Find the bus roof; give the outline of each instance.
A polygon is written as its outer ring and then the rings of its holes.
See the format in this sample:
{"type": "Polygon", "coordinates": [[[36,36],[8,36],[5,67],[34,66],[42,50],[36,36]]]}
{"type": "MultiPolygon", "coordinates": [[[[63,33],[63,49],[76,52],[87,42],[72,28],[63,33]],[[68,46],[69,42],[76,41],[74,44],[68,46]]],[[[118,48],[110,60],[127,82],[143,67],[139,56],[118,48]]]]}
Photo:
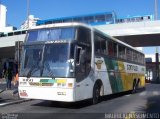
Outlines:
{"type": "Polygon", "coordinates": [[[83,23],[74,22],[71,22],[67,23],[61,23],[49,24],[45,25],[35,26],[29,29],[28,30],[28,31],[33,30],[41,29],[48,28],[63,27],[76,26],[81,26],[91,29],[92,27],[83,23]]]}
{"type": "Polygon", "coordinates": [[[144,53],[134,47],[126,43],[119,40],[118,39],[106,34],[106,33],[103,32],[93,27],[83,23],[74,22],[70,22],[68,23],[63,23],[49,24],[45,25],[35,26],[30,29],[27,29],[29,30],[27,31],[40,29],[49,28],[63,27],[76,26],[82,26],[86,28],[88,28],[92,30],[96,31],[105,36],[120,44],[127,46],[127,47],[132,49],[143,54],[144,53]]]}

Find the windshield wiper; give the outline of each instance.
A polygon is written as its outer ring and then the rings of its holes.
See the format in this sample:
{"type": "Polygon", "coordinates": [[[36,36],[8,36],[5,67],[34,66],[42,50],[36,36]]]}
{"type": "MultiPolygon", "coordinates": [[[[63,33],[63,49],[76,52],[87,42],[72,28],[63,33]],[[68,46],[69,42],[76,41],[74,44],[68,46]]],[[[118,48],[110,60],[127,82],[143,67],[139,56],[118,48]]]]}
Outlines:
{"type": "Polygon", "coordinates": [[[32,65],[32,66],[29,70],[27,74],[27,78],[30,78],[31,76],[31,74],[35,68],[35,65],[32,65]]]}
{"type": "Polygon", "coordinates": [[[55,76],[51,70],[49,64],[47,63],[45,63],[45,66],[48,72],[48,74],[53,78],[51,79],[55,78],[55,76]]]}

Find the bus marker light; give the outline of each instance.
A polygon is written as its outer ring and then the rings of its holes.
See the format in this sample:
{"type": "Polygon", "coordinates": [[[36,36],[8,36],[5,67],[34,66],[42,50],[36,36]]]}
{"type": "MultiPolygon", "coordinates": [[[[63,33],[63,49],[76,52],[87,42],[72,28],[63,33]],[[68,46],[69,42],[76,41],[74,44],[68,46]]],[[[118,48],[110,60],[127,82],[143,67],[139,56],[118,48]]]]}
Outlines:
{"type": "Polygon", "coordinates": [[[26,92],[26,90],[20,90],[20,96],[27,97],[28,95],[26,92]]]}
{"type": "Polygon", "coordinates": [[[66,83],[66,80],[64,79],[57,79],[57,83],[66,83]]]}
{"type": "Polygon", "coordinates": [[[68,83],[68,87],[73,87],[73,83],[68,83]]]}

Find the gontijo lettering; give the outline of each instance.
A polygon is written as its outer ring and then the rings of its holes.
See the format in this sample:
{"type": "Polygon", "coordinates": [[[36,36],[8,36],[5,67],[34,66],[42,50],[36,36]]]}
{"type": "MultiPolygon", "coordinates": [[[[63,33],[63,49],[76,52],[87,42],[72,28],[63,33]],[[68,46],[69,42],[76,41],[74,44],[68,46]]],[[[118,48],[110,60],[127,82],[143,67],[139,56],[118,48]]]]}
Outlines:
{"type": "Polygon", "coordinates": [[[138,71],[138,66],[127,64],[127,70],[138,71]]]}

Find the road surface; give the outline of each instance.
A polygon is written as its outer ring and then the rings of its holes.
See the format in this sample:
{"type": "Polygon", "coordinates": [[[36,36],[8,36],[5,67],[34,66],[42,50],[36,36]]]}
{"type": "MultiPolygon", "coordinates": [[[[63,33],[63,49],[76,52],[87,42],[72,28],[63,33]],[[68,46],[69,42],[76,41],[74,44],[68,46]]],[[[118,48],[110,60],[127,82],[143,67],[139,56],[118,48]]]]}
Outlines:
{"type": "Polygon", "coordinates": [[[15,104],[0,107],[1,118],[8,117],[14,117],[19,119],[23,118],[28,119],[28,118],[32,119],[46,119],[50,118],[57,119],[96,119],[115,118],[119,118],[124,116],[125,114],[125,119],[131,119],[131,116],[138,118],[138,117],[142,119],[149,118],[160,118],[160,84],[147,84],[146,86],[146,90],[140,91],[139,92],[135,94],[125,93],[117,95],[109,96],[104,97],[102,101],[99,103],[95,105],[91,105],[88,101],[84,101],[76,103],[66,103],[47,101],[37,100],[33,100],[26,102],[15,104]]]}

